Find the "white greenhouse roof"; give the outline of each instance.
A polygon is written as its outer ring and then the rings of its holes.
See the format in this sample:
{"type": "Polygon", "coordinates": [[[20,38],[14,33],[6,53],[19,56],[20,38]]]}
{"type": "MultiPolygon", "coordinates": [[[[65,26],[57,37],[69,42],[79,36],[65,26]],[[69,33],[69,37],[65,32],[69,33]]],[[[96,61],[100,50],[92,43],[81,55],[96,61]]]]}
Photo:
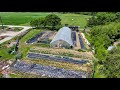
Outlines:
{"type": "Polygon", "coordinates": [[[71,29],[67,27],[64,27],[60,29],[57,33],[53,39],[50,43],[50,44],[54,42],[55,41],[59,40],[63,40],[70,44],[72,47],[73,45],[73,44],[71,36],[71,29]]]}

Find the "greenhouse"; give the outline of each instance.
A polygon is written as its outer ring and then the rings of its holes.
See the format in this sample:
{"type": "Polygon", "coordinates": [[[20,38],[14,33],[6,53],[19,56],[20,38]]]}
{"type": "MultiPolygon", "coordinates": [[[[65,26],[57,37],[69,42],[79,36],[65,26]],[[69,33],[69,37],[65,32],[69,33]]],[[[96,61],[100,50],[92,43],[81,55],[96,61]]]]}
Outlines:
{"type": "Polygon", "coordinates": [[[50,47],[55,48],[72,48],[73,46],[73,42],[71,36],[71,32],[72,32],[70,28],[66,27],[64,27],[60,29],[57,33],[53,39],[50,43],[50,47]]]}

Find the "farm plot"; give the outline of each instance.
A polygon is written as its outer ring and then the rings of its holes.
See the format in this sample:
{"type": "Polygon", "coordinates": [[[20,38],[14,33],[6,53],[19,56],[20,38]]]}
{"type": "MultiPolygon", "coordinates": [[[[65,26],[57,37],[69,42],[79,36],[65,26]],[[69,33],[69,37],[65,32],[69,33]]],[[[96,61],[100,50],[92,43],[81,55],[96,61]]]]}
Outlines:
{"type": "Polygon", "coordinates": [[[43,47],[39,47],[33,46],[30,50],[30,52],[34,52],[38,53],[49,54],[58,55],[72,57],[79,58],[83,59],[92,60],[94,56],[93,56],[92,52],[80,52],[75,50],[65,49],[58,49],[48,48],[44,47],[43,49],[43,47]]]}
{"type": "Polygon", "coordinates": [[[58,68],[50,66],[45,66],[40,64],[36,64],[26,63],[22,61],[18,61],[12,66],[13,68],[14,69],[18,71],[20,71],[24,73],[35,74],[43,76],[46,76],[50,78],[86,78],[87,74],[86,72],[80,71],[67,70],[60,68],[58,68]]]}
{"type": "Polygon", "coordinates": [[[38,40],[37,43],[43,43],[47,44],[50,43],[51,40],[49,38],[55,33],[51,31],[49,32],[38,40]]]}
{"type": "Polygon", "coordinates": [[[78,34],[79,40],[81,47],[81,49],[85,49],[83,41],[81,36],[79,35],[81,34],[78,34]]]}
{"type": "Polygon", "coordinates": [[[45,32],[39,32],[41,33],[37,34],[27,41],[26,43],[30,44],[31,43],[35,43],[33,42],[37,41],[38,38],[42,36],[45,32]]]}
{"type": "Polygon", "coordinates": [[[39,59],[50,60],[60,62],[64,62],[76,64],[85,64],[90,62],[87,60],[75,60],[72,58],[66,57],[55,55],[42,54],[34,53],[28,53],[27,56],[28,58],[39,59]]]}
{"type": "Polygon", "coordinates": [[[76,31],[72,31],[72,37],[73,45],[76,46],[76,31]]]}
{"type": "Polygon", "coordinates": [[[47,44],[50,43],[51,40],[49,38],[55,33],[51,31],[52,32],[49,32],[45,35],[40,38],[39,39],[37,42],[38,43],[43,43],[47,44]]]}

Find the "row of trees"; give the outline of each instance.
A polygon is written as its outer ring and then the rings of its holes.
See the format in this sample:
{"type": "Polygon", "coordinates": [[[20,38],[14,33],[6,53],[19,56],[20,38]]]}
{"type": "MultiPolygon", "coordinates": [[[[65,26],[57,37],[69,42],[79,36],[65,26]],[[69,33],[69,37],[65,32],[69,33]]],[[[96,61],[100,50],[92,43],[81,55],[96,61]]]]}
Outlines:
{"type": "Polygon", "coordinates": [[[89,15],[96,15],[98,13],[96,12],[58,12],[63,14],[70,13],[76,14],[89,15]]]}
{"type": "Polygon", "coordinates": [[[30,24],[32,27],[39,28],[45,28],[53,30],[58,30],[61,26],[61,20],[57,15],[53,14],[51,14],[47,15],[44,19],[43,17],[41,18],[36,19],[31,21],[30,24]]]}

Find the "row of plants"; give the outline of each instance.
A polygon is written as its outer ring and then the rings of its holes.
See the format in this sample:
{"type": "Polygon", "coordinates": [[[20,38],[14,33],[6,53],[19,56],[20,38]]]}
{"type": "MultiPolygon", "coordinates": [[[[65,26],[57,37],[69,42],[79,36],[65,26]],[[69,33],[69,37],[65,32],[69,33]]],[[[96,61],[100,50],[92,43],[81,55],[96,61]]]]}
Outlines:
{"type": "MultiPolygon", "coordinates": [[[[94,57],[91,56],[87,57],[86,55],[82,55],[82,53],[77,52],[80,54],[69,53],[71,52],[58,51],[50,50],[46,50],[42,49],[44,50],[40,49],[39,50],[35,49],[32,49],[32,48],[28,51],[33,52],[34,52],[46,54],[51,54],[64,56],[73,57],[85,59],[92,59],[94,57]]],[[[87,53],[87,52],[82,50],[83,53],[87,53]]],[[[39,45],[39,44],[38,43],[38,45],[39,45]]],[[[81,51],[80,50],[80,52],[81,52],[81,51]]]]}
{"type": "MultiPolygon", "coordinates": [[[[40,50],[35,50],[31,49],[28,51],[33,52],[34,52],[46,54],[53,54],[53,53],[52,53],[49,51],[42,50],[44,51],[40,50]]],[[[74,54],[68,53],[63,53],[65,52],[61,53],[57,53],[55,54],[54,52],[54,56],[55,55],[59,55],[71,57],[74,57],[74,54]]]]}

